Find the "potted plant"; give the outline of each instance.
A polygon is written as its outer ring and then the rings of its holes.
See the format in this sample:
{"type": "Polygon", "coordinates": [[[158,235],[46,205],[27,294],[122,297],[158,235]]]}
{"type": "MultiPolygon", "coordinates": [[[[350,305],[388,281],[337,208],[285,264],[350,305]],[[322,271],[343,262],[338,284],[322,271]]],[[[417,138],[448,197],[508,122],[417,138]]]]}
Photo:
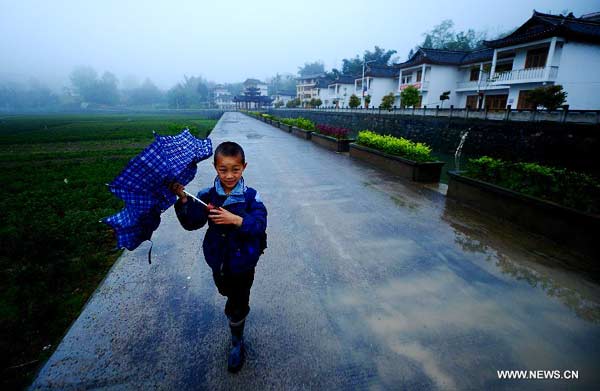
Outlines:
{"type": "Polygon", "coordinates": [[[470,159],[467,170],[459,172],[454,171],[448,172],[449,179],[447,197],[451,198],[484,212],[520,225],[528,229],[570,246],[578,251],[598,257],[597,234],[600,230],[600,181],[589,175],[556,168],[543,166],[536,163],[508,162],[484,156],[477,159],[470,159]]]}
{"type": "Polygon", "coordinates": [[[315,128],[315,132],[312,133],[311,140],[315,143],[337,152],[349,152],[349,144],[356,140],[349,138],[350,129],[322,124],[318,124],[315,128]]]}
{"type": "Polygon", "coordinates": [[[445,163],[436,160],[431,154],[431,148],[424,144],[411,141],[400,137],[396,137],[389,135],[382,135],[366,130],[358,133],[357,142],[350,144],[350,156],[354,158],[366,161],[380,168],[393,173],[399,176],[410,179],[417,182],[427,182],[434,183],[439,182],[442,168],[445,163]]]}

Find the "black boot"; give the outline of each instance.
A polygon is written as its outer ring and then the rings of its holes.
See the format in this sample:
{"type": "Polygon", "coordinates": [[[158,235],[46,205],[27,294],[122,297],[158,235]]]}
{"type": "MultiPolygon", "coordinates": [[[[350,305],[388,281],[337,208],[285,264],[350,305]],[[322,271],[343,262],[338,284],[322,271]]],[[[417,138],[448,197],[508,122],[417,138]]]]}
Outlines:
{"type": "Polygon", "coordinates": [[[243,334],[245,323],[245,319],[239,323],[234,325],[230,324],[231,333],[232,337],[232,348],[229,355],[228,360],[228,371],[234,373],[240,370],[243,365],[245,357],[245,350],[244,345],[243,334]]]}

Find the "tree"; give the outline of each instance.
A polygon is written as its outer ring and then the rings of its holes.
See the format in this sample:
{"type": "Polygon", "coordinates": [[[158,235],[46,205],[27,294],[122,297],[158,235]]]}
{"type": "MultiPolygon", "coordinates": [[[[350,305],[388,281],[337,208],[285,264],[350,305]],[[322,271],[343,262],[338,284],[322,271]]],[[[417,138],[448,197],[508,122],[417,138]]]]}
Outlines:
{"type": "Polygon", "coordinates": [[[325,72],[324,63],[321,61],[314,61],[316,62],[309,63],[305,63],[303,66],[299,67],[298,74],[302,77],[310,75],[318,74],[322,74],[325,72]]]}
{"type": "Polygon", "coordinates": [[[441,102],[441,107],[443,107],[443,104],[445,100],[449,100],[450,98],[450,92],[452,91],[444,91],[439,97],[439,98],[441,102]]]}
{"type": "Polygon", "coordinates": [[[368,109],[369,105],[371,101],[371,95],[368,95],[364,96],[364,103],[365,109],[368,109]]]}
{"type": "Polygon", "coordinates": [[[375,46],[373,51],[367,50],[364,51],[362,58],[358,55],[350,59],[342,59],[342,73],[348,75],[358,75],[362,73],[363,62],[370,61],[374,61],[370,64],[383,66],[384,65],[389,65],[393,55],[398,52],[395,50],[386,50],[377,46],[375,46]]]}
{"type": "Polygon", "coordinates": [[[382,98],[382,102],[381,103],[380,108],[386,110],[390,110],[392,109],[394,104],[395,98],[393,93],[389,93],[382,98]]]}
{"type": "Polygon", "coordinates": [[[163,98],[163,94],[150,79],[147,78],[142,85],[133,89],[129,92],[129,103],[135,105],[140,105],[156,103],[160,102],[163,98]]]}
{"type": "Polygon", "coordinates": [[[294,108],[300,106],[301,102],[299,98],[295,98],[287,102],[286,105],[287,108],[294,108]]]}
{"type": "Polygon", "coordinates": [[[319,98],[313,98],[309,101],[309,105],[312,107],[318,107],[322,105],[322,100],[319,98]]]}
{"type": "Polygon", "coordinates": [[[425,38],[420,46],[426,48],[453,50],[469,50],[478,49],[483,47],[483,40],[485,40],[488,35],[484,32],[478,32],[472,29],[465,31],[455,32],[453,28],[455,23],[450,19],[446,19],[436,26],[430,31],[423,34],[425,38]]]}
{"type": "Polygon", "coordinates": [[[275,102],[274,105],[275,108],[281,108],[284,104],[282,100],[279,100],[275,102]]]}
{"type": "Polygon", "coordinates": [[[95,70],[90,67],[78,67],[71,72],[70,77],[72,85],[84,101],[94,103],[112,105],[118,103],[119,99],[118,85],[118,81],[115,75],[109,72],[105,72],[99,80],[95,70]]]}
{"type": "Polygon", "coordinates": [[[549,111],[556,110],[560,106],[566,101],[567,93],[563,89],[562,85],[553,85],[549,86],[542,86],[534,89],[530,91],[527,95],[527,99],[534,107],[541,106],[545,108],[549,111]]]}
{"type": "Polygon", "coordinates": [[[412,107],[416,106],[419,102],[419,91],[416,87],[412,86],[408,86],[401,92],[400,96],[400,100],[402,107],[412,107]]]}
{"type": "Polygon", "coordinates": [[[349,105],[352,109],[356,108],[361,105],[359,104],[361,103],[359,97],[354,94],[352,94],[349,100],[349,105]]]}

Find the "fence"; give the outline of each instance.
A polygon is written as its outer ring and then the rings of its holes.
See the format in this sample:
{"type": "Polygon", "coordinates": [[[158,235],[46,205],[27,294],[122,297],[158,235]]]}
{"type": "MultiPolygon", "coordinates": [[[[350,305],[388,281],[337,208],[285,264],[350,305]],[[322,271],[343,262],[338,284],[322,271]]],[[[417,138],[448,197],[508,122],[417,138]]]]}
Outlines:
{"type": "Polygon", "coordinates": [[[474,110],[467,108],[441,108],[438,106],[431,108],[425,106],[421,108],[394,108],[391,110],[383,110],[375,107],[367,109],[361,108],[354,109],[329,107],[316,109],[298,108],[284,108],[274,109],[282,112],[289,111],[304,111],[308,110],[318,112],[341,112],[388,115],[403,115],[456,118],[489,120],[506,121],[533,122],[548,121],[552,122],[592,124],[600,124],[600,110],[576,110],[562,109],[554,111],[528,110],[513,110],[509,105],[506,109],[492,110],[483,109],[479,110],[474,110]]]}

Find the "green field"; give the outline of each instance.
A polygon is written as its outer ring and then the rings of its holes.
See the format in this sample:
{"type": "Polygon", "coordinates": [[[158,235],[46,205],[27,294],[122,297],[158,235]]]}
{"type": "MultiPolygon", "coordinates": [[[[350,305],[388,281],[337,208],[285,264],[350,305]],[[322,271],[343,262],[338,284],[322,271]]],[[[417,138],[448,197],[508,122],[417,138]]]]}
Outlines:
{"type": "Polygon", "coordinates": [[[6,116],[0,118],[0,221],[0,316],[2,389],[22,388],[28,385],[39,366],[48,358],[73,320],[77,317],[84,304],[121,252],[114,249],[116,242],[110,229],[97,221],[120,210],[122,203],[107,190],[106,186],[134,156],[153,140],[152,129],[161,134],[175,134],[187,126],[197,137],[205,137],[216,124],[216,120],[197,119],[189,115],[58,115],[54,116],[6,116]]]}

